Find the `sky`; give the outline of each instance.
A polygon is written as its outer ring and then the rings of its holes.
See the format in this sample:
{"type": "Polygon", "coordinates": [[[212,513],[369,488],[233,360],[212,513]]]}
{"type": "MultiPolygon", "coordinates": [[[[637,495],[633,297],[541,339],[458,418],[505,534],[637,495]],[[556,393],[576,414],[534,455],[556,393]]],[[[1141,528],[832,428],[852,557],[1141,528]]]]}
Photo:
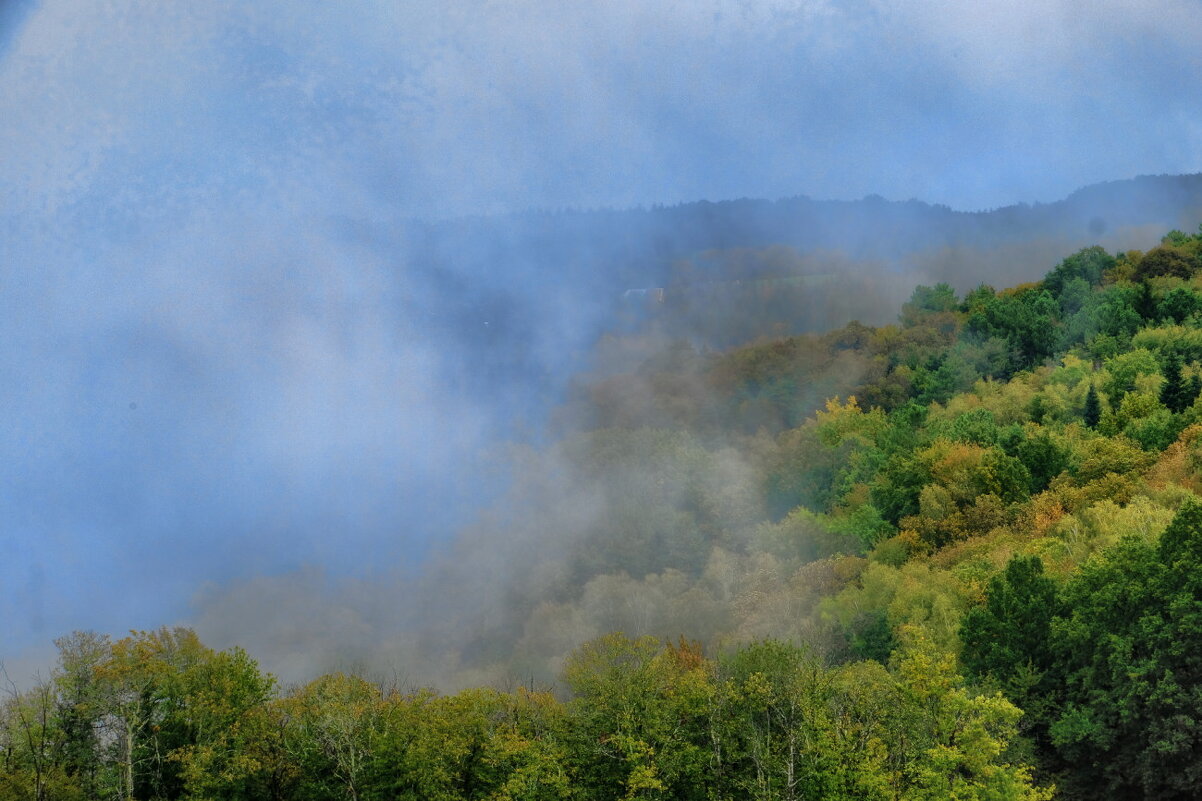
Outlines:
{"type": "MultiPolygon", "coordinates": [[[[916,198],[968,210],[1055,199],[1094,181],[1202,170],[1202,108],[1188,88],[1202,85],[1202,19],[1193,0],[1095,3],[931,0],[607,2],[217,2],[2,0],[0,15],[0,658],[35,649],[76,628],[120,631],[188,620],[196,598],[234,580],[318,568],[340,576],[420,569],[423,553],[468,519],[483,495],[484,456],[514,410],[462,391],[466,353],[419,321],[438,315],[421,272],[403,260],[404,243],[354,232],[389,229],[400,221],[540,209],[621,207],[743,197],[916,198]]],[[[546,339],[574,345],[583,334],[560,316],[546,339]]]]}

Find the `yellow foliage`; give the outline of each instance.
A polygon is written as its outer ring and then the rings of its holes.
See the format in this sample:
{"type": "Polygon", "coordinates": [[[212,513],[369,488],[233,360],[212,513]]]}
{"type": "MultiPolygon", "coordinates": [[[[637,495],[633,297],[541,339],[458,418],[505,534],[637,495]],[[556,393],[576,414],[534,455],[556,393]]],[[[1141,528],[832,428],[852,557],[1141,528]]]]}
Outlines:
{"type": "Polygon", "coordinates": [[[940,439],[920,453],[920,457],[930,465],[930,470],[933,480],[947,488],[952,498],[958,503],[966,503],[973,499],[972,488],[976,485],[975,476],[981,465],[986,449],[976,445],[940,439]]]}
{"type": "Polygon", "coordinates": [[[1155,541],[1174,515],[1174,510],[1141,494],[1122,504],[1110,498],[1104,498],[1072,514],[1064,515],[1052,528],[1050,533],[1062,546],[1058,549],[1050,546],[1046,549],[1052,561],[1062,570],[1067,571],[1081,564],[1090,556],[1115,544],[1124,536],[1135,535],[1149,542],[1155,541]]]}
{"type": "MultiPolygon", "coordinates": [[[[1019,374],[1004,382],[987,379],[977,380],[972,392],[980,401],[980,407],[991,411],[994,415],[997,425],[1004,426],[1013,423],[1023,423],[1029,419],[1029,410],[1031,402],[1039,390],[1036,377],[1031,374],[1019,374]]],[[[949,410],[959,401],[954,397],[949,403],[949,410]]]]}
{"type": "MultiPolygon", "coordinates": [[[[1061,364],[1049,376],[1047,384],[1075,388],[1080,387],[1082,383],[1090,380],[1094,369],[1092,363],[1072,353],[1068,353],[1063,358],[1061,364]]],[[[1050,389],[1050,386],[1045,385],[1045,390],[1050,389]]]]}
{"type": "Polygon", "coordinates": [[[1202,466],[1199,462],[1199,450],[1196,444],[1199,436],[1202,432],[1202,425],[1194,424],[1185,429],[1174,443],[1163,451],[1147,474],[1148,485],[1155,490],[1164,490],[1170,485],[1184,486],[1195,492],[1202,490],[1198,468],[1202,466]]]}
{"type": "Polygon", "coordinates": [[[1029,532],[1032,537],[1041,537],[1046,535],[1049,531],[1066,513],[1061,497],[1056,492],[1046,491],[1033,497],[1024,507],[1019,516],[1018,525],[1029,532]]]}
{"type": "Polygon", "coordinates": [[[826,401],[824,410],[818,410],[815,414],[819,435],[825,445],[831,447],[835,446],[851,435],[868,441],[888,425],[883,412],[879,409],[873,409],[867,412],[862,410],[855,396],[851,394],[845,403],[841,403],[838,397],[831,398],[826,401]]]}

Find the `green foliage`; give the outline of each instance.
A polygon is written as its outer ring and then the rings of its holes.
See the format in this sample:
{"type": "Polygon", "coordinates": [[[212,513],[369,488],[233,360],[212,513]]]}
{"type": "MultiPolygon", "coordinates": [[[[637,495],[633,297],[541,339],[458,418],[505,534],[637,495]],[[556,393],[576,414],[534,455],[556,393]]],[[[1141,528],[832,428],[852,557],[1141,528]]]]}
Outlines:
{"type": "Polygon", "coordinates": [[[1202,725],[1195,720],[1194,713],[1202,688],[1202,530],[1202,503],[1187,499],[1156,544],[1130,536],[1070,577],[1059,593],[1036,559],[1016,559],[990,583],[985,605],[970,612],[963,625],[964,663],[975,675],[992,677],[1027,709],[1038,741],[1054,753],[1053,766],[1063,774],[1069,797],[1182,799],[1193,797],[1202,777],[1202,725]]]}
{"type": "Polygon", "coordinates": [[[1057,298],[1062,298],[1067,287],[1075,281],[1082,281],[1088,286],[1096,287],[1101,284],[1105,272],[1114,266],[1116,260],[1098,245],[1081,250],[1065,259],[1044,277],[1043,284],[1044,288],[1057,298]]]}
{"type": "Polygon", "coordinates": [[[907,733],[899,749],[908,781],[901,797],[913,799],[1038,799],[1050,799],[1051,791],[1034,787],[1026,769],[1006,764],[1001,760],[1022,712],[999,694],[988,695],[969,692],[954,669],[954,657],[937,648],[918,631],[910,631],[897,660],[898,703],[896,728],[907,733]]]}
{"type": "Polygon", "coordinates": [[[1006,503],[1017,503],[1025,499],[1029,494],[1033,481],[1031,474],[1022,461],[1006,454],[997,447],[987,449],[982,458],[980,488],[985,491],[980,494],[992,494],[998,496],[1006,503]]]}
{"type": "Polygon", "coordinates": [[[1091,296],[1082,308],[1068,320],[1062,345],[1067,347],[1080,342],[1089,342],[1091,347],[1101,359],[1114,354],[1101,352],[1106,349],[1116,351],[1124,349],[1132,336],[1144,325],[1144,319],[1136,308],[1139,292],[1132,284],[1115,284],[1091,296]]]}
{"type": "Polygon", "coordinates": [[[939,433],[945,432],[948,439],[959,442],[987,447],[998,444],[1000,432],[995,420],[995,416],[989,409],[979,408],[961,414],[954,418],[949,425],[934,429],[939,433]]]}
{"type": "Polygon", "coordinates": [[[729,764],[727,790],[747,798],[829,797],[839,788],[841,775],[847,767],[833,731],[832,708],[834,675],[801,649],[784,643],[770,641],[753,644],[732,654],[722,661],[719,674],[724,684],[721,725],[723,758],[729,764]]]}
{"type": "Polygon", "coordinates": [[[1137,474],[1151,465],[1151,457],[1129,438],[1121,436],[1090,438],[1077,446],[1075,478],[1079,485],[1099,480],[1110,474],[1123,476],[1137,474]]]}
{"type": "Polygon", "coordinates": [[[853,618],[847,628],[850,649],[855,658],[862,660],[873,660],[883,664],[887,663],[897,644],[886,609],[870,609],[853,618]]]}
{"type": "MultiPolygon", "coordinates": [[[[1052,480],[1071,467],[1071,455],[1068,449],[1060,444],[1047,430],[1041,427],[1037,432],[1030,436],[1023,437],[1015,446],[1015,455],[1026,469],[1030,478],[1028,487],[1031,494],[1039,493],[1048,488],[1052,480]]],[[[1091,392],[1096,405],[1098,396],[1091,388],[1091,392]]],[[[1088,413],[1089,403],[1087,399],[1086,409],[1088,413]]],[[[1087,413],[1086,420],[1087,426],[1089,422],[1087,413]]]]}
{"type": "Polygon", "coordinates": [[[800,506],[792,510],[781,522],[760,524],[755,533],[756,543],[759,549],[789,563],[800,565],[839,553],[849,553],[859,550],[863,544],[860,538],[852,531],[841,530],[826,520],[800,506]]]}
{"type": "Polygon", "coordinates": [[[1157,318],[1163,321],[1181,324],[1202,310],[1202,298],[1195,291],[1182,287],[1177,287],[1168,291],[1157,306],[1157,318]]]}
{"type": "Polygon", "coordinates": [[[569,781],[565,735],[566,712],[551,695],[521,689],[512,694],[477,688],[446,697],[428,692],[383,699],[380,730],[375,739],[364,797],[432,801],[458,801],[462,799],[503,799],[507,801],[547,801],[575,796],[569,781]]]}
{"type": "Polygon", "coordinates": [[[1186,420],[1164,408],[1154,408],[1151,412],[1127,423],[1122,432],[1146,450],[1154,452],[1162,451],[1175,441],[1186,424],[1186,420]]]}
{"type": "Polygon", "coordinates": [[[1170,357],[1165,365],[1164,372],[1165,381],[1161,388],[1160,401],[1170,412],[1180,413],[1192,405],[1194,398],[1190,393],[1188,382],[1182,377],[1182,365],[1180,357],[1170,357]]]}
{"type": "Polygon", "coordinates": [[[1132,339],[1132,346],[1149,349],[1167,358],[1178,357],[1187,362],[1202,360],[1202,329],[1186,325],[1164,325],[1156,327],[1150,327],[1140,330],[1132,339]]]}
{"type": "MultiPolygon", "coordinates": [[[[979,679],[991,679],[1012,699],[1030,714],[1041,710],[1047,698],[1056,689],[1050,684],[1056,678],[1051,672],[1053,644],[1050,640],[1051,623],[1059,608],[1056,583],[1044,575],[1042,562],[1037,556],[1012,558],[1004,572],[990,579],[984,605],[972,608],[964,618],[961,630],[963,664],[969,673],[979,679]]],[[[1043,719],[1040,714],[1032,714],[1037,727],[1043,719]]]]}
{"type": "Polygon", "coordinates": [[[1160,276],[1170,276],[1187,279],[1200,269],[1197,255],[1183,248],[1172,245],[1161,245],[1151,250],[1142,257],[1136,265],[1135,276],[1138,280],[1145,281],[1149,278],[1160,276]]]}
{"type": "Polygon", "coordinates": [[[894,525],[898,524],[902,518],[916,515],[919,510],[919,499],[923,489],[931,480],[930,468],[916,455],[896,454],[889,459],[877,476],[871,488],[873,503],[880,511],[885,520],[894,525]]]}
{"type": "Polygon", "coordinates": [[[619,634],[612,634],[582,646],[565,665],[564,680],[575,696],[569,708],[572,719],[572,752],[578,791],[583,798],[655,798],[702,799],[706,797],[705,767],[709,757],[709,739],[704,717],[714,691],[710,667],[693,647],[685,643],[678,649],[664,649],[652,637],[633,640],[619,634]]]}
{"type": "Polygon", "coordinates": [[[903,307],[902,318],[914,318],[925,312],[948,312],[958,309],[960,304],[952,287],[946,283],[940,283],[932,287],[920,285],[916,287],[910,299],[903,307]]]}
{"type": "Polygon", "coordinates": [[[1004,294],[988,296],[974,292],[966,302],[970,309],[966,329],[980,340],[995,338],[1006,341],[1009,348],[1007,372],[1011,373],[1038,365],[1053,354],[1058,340],[1058,322],[1059,306],[1047,289],[1027,288],[1004,294]]]}
{"type": "Polygon", "coordinates": [[[59,640],[60,663],[51,682],[40,683],[26,695],[14,693],[0,715],[0,798],[234,798],[256,797],[256,792],[245,792],[250,757],[238,732],[270,702],[274,684],[241,649],[216,652],[204,646],[190,629],[165,629],[136,633],[115,642],[91,633],[77,633],[59,640]]]}
{"type": "Polygon", "coordinates": [[[1110,398],[1120,398],[1124,393],[1134,390],[1139,376],[1160,374],[1160,364],[1154,353],[1144,348],[1136,348],[1107,359],[1104,366],[1107,377],[1103,389],[1110,398]]]}

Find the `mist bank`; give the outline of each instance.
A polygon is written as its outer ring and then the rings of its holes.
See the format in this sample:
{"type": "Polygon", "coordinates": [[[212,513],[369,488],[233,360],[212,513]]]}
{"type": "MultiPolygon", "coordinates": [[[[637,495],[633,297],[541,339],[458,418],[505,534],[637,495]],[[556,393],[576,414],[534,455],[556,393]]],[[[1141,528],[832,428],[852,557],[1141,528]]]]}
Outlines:
{"type": "MultiPolygon", "coordinates": [[[[512,585],[508,560],[483,555],[521,551],[484,516],[468,527],[518,476],[507,442],[539,452],[559,439],[601,426],[659,425],[660,414],[643,407],[670,383],[677,397],[713,395],[709,377],[654,368],[677,351],[698,365],[747,341],[834,329],[854,319],[873,326],[888,323],[916,284],[946,280],[958,289],[1036,278],[1072,248],[1098,240],[1110,251],[1152,246],[1167,227],[1197,227],[1198,176],[1135,179],[1090,188],[1054,204],[965,213],[915,201],[735,201],[638,210],[544,212],[432,222],[318,214],[316,198],[303,195],[281,209],[252,194],[225,211],[166,212],[162,219],[113,212],[123,233],[97,229],[91,204],[65,206],[54,230],[25,214],[6,217],[0,259],[19,270],[0,299],[13,331],[1,362],[5,402],[17,421],[4,472],[13,496],[2,599],[12,650],[39,647],[69,628],[120,629],[203,619],[215,643],[262,646],[269,666],[297,679],[360,652],[351,641],[400,642],[422,626],[438,589],[416,598],[433,545],[441,561],[479,565],[441,586],[512,585]],[[269,588],[267,596],[247,595],[244,611],[222,603],[223,593],[250,586],[269,588]],[[652,382],[622,379],[639,371],[657,374],[652,382]],[[142,587],[154,603],[119,588],[142,587]]],[[[824,399],[849,387],[867,366],[798,356],[789,412],[763,411],[764,419],[798,422],[824,399]]],[[[584,525],[571,518],[530,534],[529,553],[541,554],[552,527],[570,541],[584,525]]],[[[465,592],[456,622],[489,601],[465,592]]]]}
{"type": "MultiPolygon", "coordinates": [[[[818,606],[843,570],[819,555],[857,552],[857,527],[875,525],[852,514],[864,498],[839,501],[823,485],[834,478],[812,420],[830,398],[857,394],[866,409],[945,400],[983,376],[999,378],[1041,363],[1022,361],[1025,347],[985,328],[958,340],[968,312],[942,295],[915,294],[914,285],[946,277],[974,288],[988,280],[1000,286],[1046,275],[1066,254],[1042,260],[1050,238],[999,246],[974,261],[971,248],[923,250],[925,271],[905,269],[905,260],[866,262],[772,244],[700,252],[668,262],[663,299],[630,311],[630,298],[612,294],[609,310],[597,303],[593,347],[575,359],[582,371],[540,374],[556,392],[541,397],[525,384],[551,426],[539,438],[492,451],[509,483],[504,495],[430,554],[419,575],[399,569],[348,579],[318,569],[211,585],[197,599],[189,622],[216,645],[245,644],[290,681],[356,666],[451,688],[534,677],[549,682],[575,644],[614,629],[664,637],[684,634],[709,641],[775,636],[824,643],[837,656],[850,646],[827,630],[818,606]],[[694,291],[714,301],[681,311],[671,298],[694,291]],[[781,290],[819,296],[810,306],[781,302],[781,290]],[[827,315],[839,315],[839,322],[823,333],[804,333],[827,315]],[[671,278],[705,268],[704,280],[671,278]],[[910,301],[883,310],[900,293],[910,301]],[[723,305],[724,292],[739,301],[723,305]],[[712,347],[725,339],[739,346],[712,347]]],[[[1161,236],[1134,222],[1103,234],[1102,254],[1160,242],[1161,236]]],[[[552,291],[506,296],[525,310],[510,319],[525,322],[539,299],[566,297],[552,291]]],[[[1187,230],[1198,229],[1199,211],[1182,210],[1175,218],[1187,230]]],[[[466,282],[454,301],[471,310],[474,294],[466,282]]],[[[1061,322],[1033,323],[1052,331],[1061,322]]],[[[1019,309],[997,313],[1022,319],[1019,309]]]]}

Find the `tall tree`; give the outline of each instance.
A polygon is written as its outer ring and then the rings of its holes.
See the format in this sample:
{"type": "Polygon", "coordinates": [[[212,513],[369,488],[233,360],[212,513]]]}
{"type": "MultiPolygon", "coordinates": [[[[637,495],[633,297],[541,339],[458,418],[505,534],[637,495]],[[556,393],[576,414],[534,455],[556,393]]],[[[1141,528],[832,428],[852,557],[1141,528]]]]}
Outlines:
{"type": "Polygon", "coordinates": [[[1168,358],[1164,370],[1164,382],[1161,388],[1160,397],[1161,403],[1173,413],[1180,413],[1190,406],[1194,398],[1190,396],[1190,388],[1188,382],[1183,379],[1181,357],[1174,354],[1168,358]]]}
{"type": "Polygon", "coordinates": [[[620,787],[628,798],[704,799],[708,794],[706,766],[711,756],[710,733],[705,716],[713,695],[712,666],[693,645],[665,649],[652,637],[633,640],[620,634],[612,634],[582,645],[565,665],[564,677],[575,696],[569,706],[579,791],[584,799],[612,799],[620,787]]]}
{"type": "Polygon", "coordinates": [[[1087,427],[1092,429],[1096,428],[1101,419],[1102,413],[1102,407],[1100,398],[1095,387],[1091,384],[1086,396],[1083,417],[1084,422],[1087,427]]]}
{"type": "Polygon", "coordinates": [[[108,636],[88,631],[78,631],[54,641],[58,651],[58,667],[54,675],[58,708],[57,716],[64,735],[64,766],[83,792],[93,797],[100,794],[101,770],[104,757],[100,736],[106,707],[107,689],[100,680],[96,669],[111,656],[111,643],[108,636]]]}

